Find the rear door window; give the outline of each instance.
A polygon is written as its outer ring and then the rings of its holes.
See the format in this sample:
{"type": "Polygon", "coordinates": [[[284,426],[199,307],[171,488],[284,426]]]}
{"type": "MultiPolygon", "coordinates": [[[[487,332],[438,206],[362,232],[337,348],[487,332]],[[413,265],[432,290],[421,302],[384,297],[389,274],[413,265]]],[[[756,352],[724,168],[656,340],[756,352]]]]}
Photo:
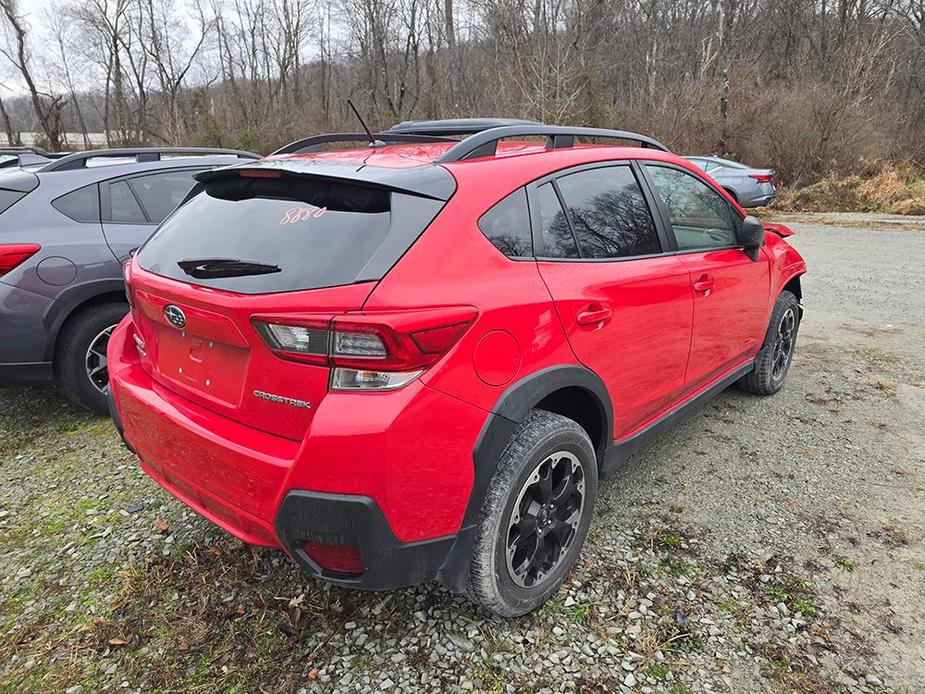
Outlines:
{"type": "Polygon", "coordinates": [[[119,223],[149,223],[137,199],[126,181],[118,181],[108,185],[111,209],[111,221],[119,223]]]}
{"type": "Polygon", "coordinates": [[[539,186],[536,190],[537,206],[539,214],[543,244],[543,257],[573,259],[580,257],[572,229],[553,184],[549,182],[539,186]]]}
{"type": "Polygon", "coordinates": [[[557,183],[570,218],[582,257],[600,259],[658,254],[661,249],[653,219],[638,183],[629,166],[608,166],[576,172],[557,179],[557,183]]]}
{"type": "Polygon", "coordinates": [[[135,177],[128,180],[129,185],[146,212],[151,223],[160,223],[180,204],[193,186],[195,182],[193,177],[198,170],[187,170],[185,171],[174,171],[135,177]]]}
{"type": "Polygon", "coordinates": [[[302,176],[285,176],[281,178],[222,178],[203,184],[203,189],[169,217],[137,254],[141,266],[151,272],[193,284],[250,294],[305,290],[381,279],[437,215],[444,202],[375,187],[302,176]]]}

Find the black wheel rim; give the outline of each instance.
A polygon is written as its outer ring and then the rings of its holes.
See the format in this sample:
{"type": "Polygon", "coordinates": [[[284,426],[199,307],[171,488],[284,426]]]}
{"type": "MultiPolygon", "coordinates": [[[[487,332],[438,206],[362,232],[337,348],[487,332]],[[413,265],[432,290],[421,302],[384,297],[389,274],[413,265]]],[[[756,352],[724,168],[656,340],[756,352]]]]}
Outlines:
{"type": "Polygon", "coordinates": [[[531,587],[541,583],[554,572],[564,559],[576,535],[584,506],[584,473],[578,458],[570,452],[560,451],[545,458],[533,471],[521,489],[510,515],[505,542],[505,553],[508,572],[513,582],[522,587],[531,587]]]}
{"type": "Polygon", "coordinates": [[[796,317],[793,309],[789,307],[782,317],[779,325],[772,353],[772,378],[776,381],[781,380],[785,374],[790,361],[794,343],[794,333],[796,326],[796,317]]]}
{"type": "Polygon", "coordinates": [[[107,351],[108,341],[116,325],[112,325],[101,331],[91,342],[86,353],[85,362],[85,368],[87,376],[94,388],[99,392],[106,395],[109,389],[108,374],[107,351]]]}

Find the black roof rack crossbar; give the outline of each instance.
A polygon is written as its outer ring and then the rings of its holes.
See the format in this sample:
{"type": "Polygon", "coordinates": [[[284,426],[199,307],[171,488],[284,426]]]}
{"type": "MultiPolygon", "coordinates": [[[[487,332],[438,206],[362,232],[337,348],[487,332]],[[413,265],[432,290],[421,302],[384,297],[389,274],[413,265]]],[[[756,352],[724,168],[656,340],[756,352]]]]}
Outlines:
{"type": "Polygon", "coordinates": [[[246,159],[260,159],[259,155],[241,150],[203,147],[142,147],[140,148],[127,148],[92,150],[74,153],[53,161],[43,167],[40,171],[44,172],[83,169],[90,159],[101,158],[135,157],[138,162],[145,162],[160,161],[163,155],[180,155],[184,154],[205,155],[230,155],[246,159]]]}
{"type": "Polygon", "coordinates": [[[606,129],[540,125],[517,125],[498,127],[481,131],[464,139],[444,153],[436,163],[445,163],[456,162],[479,157],[495,156],[498,141],[514,137],[547,136],[547,149],[558,149],[572,147],[576,137],[626,140],[639,143],[643,147],[651,148],[666,152],[670,151],[665,145],[650,137],[632,132],[606,129]]]}
{"type": "MultiPolygon", "coordinates": [[[[343,142],[369,142],[369,137],[364,133],[337,133],[311,136],[290,143],[275,151],[271,155],[302,153],[320,151],[322,145],[330,143],[343,142]]],[[[414,134],[407,134],[391,133],[387,131],[380,133],[375,133],[372,137],[384,143],[417,143],[440,142],[457,142],[451,138],[414,134]]]]}

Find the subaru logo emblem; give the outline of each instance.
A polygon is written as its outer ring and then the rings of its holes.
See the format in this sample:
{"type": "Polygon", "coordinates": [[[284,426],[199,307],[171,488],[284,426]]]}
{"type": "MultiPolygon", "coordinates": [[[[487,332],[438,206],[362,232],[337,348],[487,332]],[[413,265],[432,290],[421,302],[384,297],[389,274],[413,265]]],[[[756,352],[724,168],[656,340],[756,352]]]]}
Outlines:
{"type": "Polygon", "coordinates": [[[182,309],[177,306],[169,303],[164,309],[164,314],[168,322],[176,328],[183,328],[186,324],[186,317],[182,309]]]}

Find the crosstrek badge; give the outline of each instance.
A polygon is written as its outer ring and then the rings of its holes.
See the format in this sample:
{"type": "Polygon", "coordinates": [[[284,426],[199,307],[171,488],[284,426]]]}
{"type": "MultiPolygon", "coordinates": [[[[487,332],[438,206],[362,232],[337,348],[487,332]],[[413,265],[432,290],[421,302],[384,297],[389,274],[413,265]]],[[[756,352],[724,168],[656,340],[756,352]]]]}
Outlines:
{"type": "Polygon", "coordinates": [[[259,390],[254,390],[253,395],[258,398],[278,403],[285,404],[304,409],[311,409],[311,403],[306,401],[301,400],[278,395],[259,390]]]}

